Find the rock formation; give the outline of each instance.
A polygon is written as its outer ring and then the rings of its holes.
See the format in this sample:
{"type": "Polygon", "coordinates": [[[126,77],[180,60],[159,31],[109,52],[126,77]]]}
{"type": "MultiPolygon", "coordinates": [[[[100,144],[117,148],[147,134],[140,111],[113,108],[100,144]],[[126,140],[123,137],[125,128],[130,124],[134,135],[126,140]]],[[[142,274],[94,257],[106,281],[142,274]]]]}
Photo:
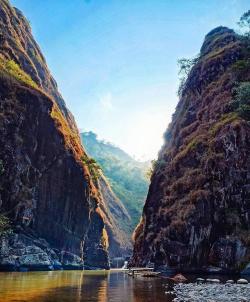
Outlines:
{"type": "Polygon", "coordinates": [[[144,209],[141,222],[135,230],[135,244],[133,256],[130,265],[137,266],[145,266],[149,262],[153,262],[158,268],[173,269],[188,271],[200,270],[221,272],[228,271],[238,272],[250,261],[250,219],[250,127],[249,123],[250,71],[249,39],[237,35],[234,31],[224,27],[218,27],[207,34],[199,55],[195,61],[180,92],[180,100],[167,131],[165,135],[165,143],[160,152],[152,177],[148,195],[144,209]],[[248,98],[244,105],[240,105],[242,95],[247,93],[248,86],[248,98]]]}
{"type": "Polygon", "coordinates": [[[88,267],[109,268],[107,249],[108,240],[100,207],[101,197],[94,183],[90,170],[83,160],[87,156],[82,146],[76,125],[73,117],[66,107],[63,99],[57,89],[57,84],[50,74],[44,58],[38,46],[32,36],[29,23],[18,9],[11,7],[7,0],[0,0],[0,155],[0,211],[11,220],[12,233],[1,237],[0,256],[0,264],[2,269],[26,269],[39,268],[44,269],[60,267],[82,267],[83,262],[88,267]]]}

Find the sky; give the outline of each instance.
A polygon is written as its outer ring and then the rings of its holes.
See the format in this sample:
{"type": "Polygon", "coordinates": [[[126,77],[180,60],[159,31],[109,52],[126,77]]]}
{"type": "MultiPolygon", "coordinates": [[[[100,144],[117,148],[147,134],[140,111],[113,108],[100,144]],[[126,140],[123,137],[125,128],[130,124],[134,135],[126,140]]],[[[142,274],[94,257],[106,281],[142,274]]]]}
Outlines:
{"type": "Polygon", "coordinates": [[[68,107],[74,115],[80,131],[94,131],[100,139],[105,139],[120,147],[136,158],[142,160],[147,160],[155,158],[163,142],[162,136],[170,121],[178,100],[176,92],[178,88],[179,81],[177,59],[185,57],[194,57],[199,51],[205,35],[216,26],[222,25],[235,28],[237,22],[242,14],[249,9],[250,0],[115,0],[11,0],[12,4],[22,10],[31,24],[33,34],[46,58],[49,67],[56,80],[68,107]]]}

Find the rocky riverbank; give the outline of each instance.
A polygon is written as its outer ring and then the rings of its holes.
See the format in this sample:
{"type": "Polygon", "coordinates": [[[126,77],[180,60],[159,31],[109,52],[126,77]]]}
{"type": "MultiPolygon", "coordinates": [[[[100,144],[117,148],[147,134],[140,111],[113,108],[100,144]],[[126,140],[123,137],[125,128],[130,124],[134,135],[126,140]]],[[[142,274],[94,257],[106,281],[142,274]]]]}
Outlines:
{"type": "Polygon", "coordinates": [[[0,271],[38,271],[63,270],[82,270],[83,268],[88,269],[108,269],[109,267],[105,265],[105,260],[103,266],[91,266],[85,261],[86,263],[77,255],[69,251],[52,248],[48,242],[44,239],[35,237],[30,234],[16,233],[12,233],[7,236],[0,238],[0,271]]]}
{"type": "Polygon", "coordinates": [[[197,302],[209,302],[214,301],[218,302],[223,301],[223,302],[228,301],[226,302],[249,301],[250,299],[250,284],[232,284],[228,283],[224,284],[208,283],[189,283],[187,284],[179,284],[174,287],[174,294],[176,295],[175,302],[184,302],[188,301],[197,302]]]}
{"type": "Polygon", "coordinates": [[[24,234],[18,234],[14,233],[5,237],[0,240],[0,271],[33,271],[50,270],[73,269],[83,269],[83,263],[80,257],[70,252],[66,251],[61,251],[52,248],[45,239],[37,238],[32,237],[24,234]]]}

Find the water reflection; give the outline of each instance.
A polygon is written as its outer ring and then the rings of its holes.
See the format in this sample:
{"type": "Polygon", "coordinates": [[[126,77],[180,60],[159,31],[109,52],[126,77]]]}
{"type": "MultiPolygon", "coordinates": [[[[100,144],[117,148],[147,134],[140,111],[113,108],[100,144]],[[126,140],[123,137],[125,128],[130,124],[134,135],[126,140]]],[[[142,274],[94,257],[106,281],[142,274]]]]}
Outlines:
{"type": "Polygon", "coordinates": [[[145,302],[149,301],[151,302],[163,300],[169,302],[173,299],[167,297],[165,293],[167,285],[165,279],[157,278],[148,278],[138,277],[134,278],[127,276],[124,272],[86,271],[58,271],[56,272],[39,272],[17,273],[0,273],[0,302],[19,302],[23,301],[46,302],[97,302],[145,302]]]}

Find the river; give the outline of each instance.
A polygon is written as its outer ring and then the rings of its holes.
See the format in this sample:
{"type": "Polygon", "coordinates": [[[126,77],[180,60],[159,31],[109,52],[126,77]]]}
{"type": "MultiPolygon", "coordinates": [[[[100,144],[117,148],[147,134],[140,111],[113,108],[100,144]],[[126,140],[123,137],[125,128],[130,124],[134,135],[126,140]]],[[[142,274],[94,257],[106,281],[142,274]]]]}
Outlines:
{"type": "MultiPolygon", "coordinates": [[[[194,281],[197,276],[189,277],[189,283],[175,286],[175,295],[172,288],[168,283],[167,279],[163,277],[147,278],[139,276],[133,277],[129,276],[124,272],[112,270],[110,271],[57,271],[35,272],[8,272],[0,273],[0,302],[81,302],[172,302],[176,296],[178,301],[200,302],[215,301],[231,302],[250,301],[250,283],[245,285],[231,284],[224,284],[229,278],[220,276],[221,284],[198,284],[194,281]]],[[[238,279],[234,277],[234,282],[238,279]]]]}
{"type": "Polygon", "coordinates": [[[26,301],[39,302],[97,302],[145,302],[164,301],[169,302],[173,300],[165,294],[167,283],[166,279],[162,278],[148,278],[138,277],[134,278],[129,276],[124,272],[110,271],[50,271],[48,272],[28,272],[22,273],[18,272],[0,273],[0,302],[22,302],[26,301]]]}

